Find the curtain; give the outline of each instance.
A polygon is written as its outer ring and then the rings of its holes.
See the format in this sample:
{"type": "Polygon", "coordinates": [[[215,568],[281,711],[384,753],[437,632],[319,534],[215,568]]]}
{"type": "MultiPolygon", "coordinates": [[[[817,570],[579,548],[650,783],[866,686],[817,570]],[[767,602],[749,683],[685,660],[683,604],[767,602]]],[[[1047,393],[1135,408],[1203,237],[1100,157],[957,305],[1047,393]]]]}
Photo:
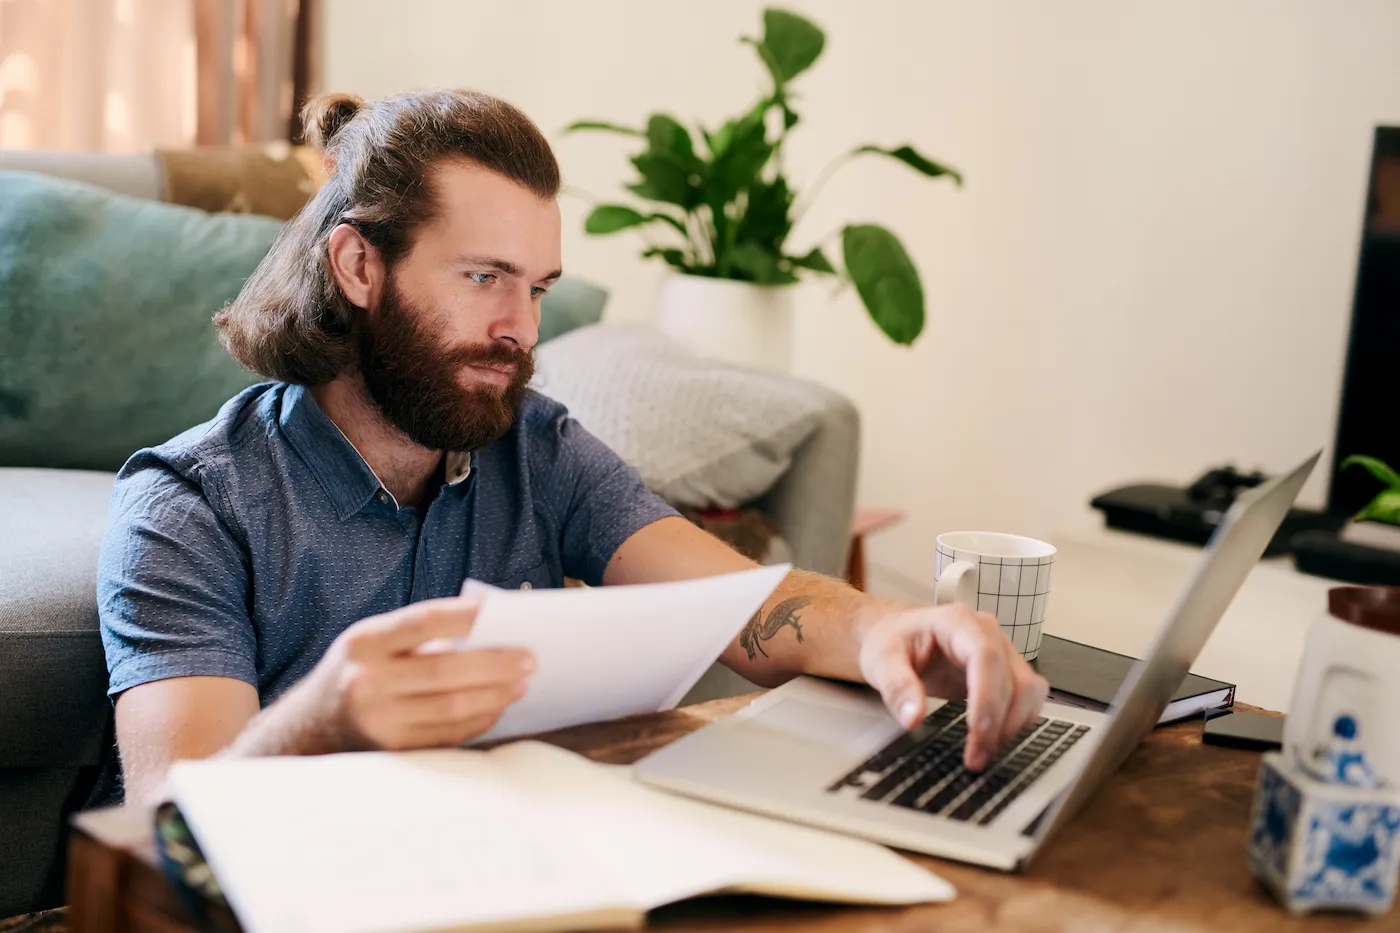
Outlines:
{"type": "Polygon", "coordinates": [[[313,0],[0,0],[0,147],[135,152],[157,147],[251,143],[294,138],[294,114],[311,90],[313,0]]]}
{"type": "Polygon", "coordinates": [[[295,117],[309,92],[311,0],[195,0],[195,38],[197,69],[198,118],[195,139],[199,144],[242,143],[284,139],[298,141],[295,117]]]}

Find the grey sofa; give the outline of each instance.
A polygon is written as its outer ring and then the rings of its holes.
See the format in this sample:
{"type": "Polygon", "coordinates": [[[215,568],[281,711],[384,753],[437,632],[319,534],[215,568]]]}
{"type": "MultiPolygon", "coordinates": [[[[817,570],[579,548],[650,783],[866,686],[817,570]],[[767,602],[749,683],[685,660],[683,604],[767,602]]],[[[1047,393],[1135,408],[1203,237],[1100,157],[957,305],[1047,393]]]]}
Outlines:
{"type": "MultiPolygon", "coordinates": [[[[102,761],[113,749],[111,710],[105,695],[107,679],[95,604],[95,567],[114,475],[106,472],[0,467],[0,918],[62,903],[66,816],[84,804],[102,761]]],[[[845,564],[855,485],[858,420],[853,406],[839,396],[812,386],[823,401],[824,416],[783,477],[755,505],[770,515],[801,567],[840,576],[845,564]]],[[[0,169],[17,168],[68,177],[142,197],[160,198],[160,176],[150,158],[62,154],[0,153],[0,169]]],[[[686,703],[740,692],[752,686],[726,669],[716,665],[687,698],[686,703]]],[[[0,366],[7,342],[0,330],[0,366]]]]}

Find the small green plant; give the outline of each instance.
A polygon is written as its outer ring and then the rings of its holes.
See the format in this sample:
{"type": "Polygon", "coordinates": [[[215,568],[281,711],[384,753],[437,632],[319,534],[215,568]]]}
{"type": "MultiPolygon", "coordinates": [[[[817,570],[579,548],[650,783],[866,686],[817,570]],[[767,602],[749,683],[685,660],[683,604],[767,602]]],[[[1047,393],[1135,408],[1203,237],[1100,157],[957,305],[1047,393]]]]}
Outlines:
{"type": "Polygon", "coordinates": [[[1375,458],[1356,455],[1345,458],[1339,466],[1343,470],[1358,464],[1387,486],[1354,516],[1355,521],[1372,520],[1392,524],[1400,525],[1400,474],[1383,462],[1375,458]]]}
{"type": "Polygon", "coordinates": [[[644,130],[596,120],[575,121],[565,131],[600,130],[641,138],[646,146],[630,160],[640,177],[626,189],[654,205],[645,211],[617,203],[596,206],[585,221],[586,233],[603,235],[660,224],[672,243],[649,242],[643,256],[657,257],[683,273],[777,286],[796,282],[801,274],[836,276],[854,285],[875,324],[896,343],[910,345],[921,332],[925,321],[924,295],[918,272],[899,240],[887,228],[871,223],[849,224],[840,230],[844,271],[839,271],[818,246],[798,256],[788,252],[786,244],[791,231],[831,172],[849,159],[866,153],[890,157],[931,178],[945,176],[961,186],[961,174],[920,154],[909,144],[888,148],[868,144],[857,146],[833,162],[803,198],[797,198],[784,173],[783,152],[789,134],[801,119],[794,108],[793,80],[813,65],[824,49],[825,33],[809,20],[782,9],[765,9],[763,38],[743,37],[741,41],[753,46],[772,79],[772,89],[741,117],[728,120],[713,132],[698,126],[705,147],[698,150],[687,127],[665,113],[651,115],[644,130]]]}

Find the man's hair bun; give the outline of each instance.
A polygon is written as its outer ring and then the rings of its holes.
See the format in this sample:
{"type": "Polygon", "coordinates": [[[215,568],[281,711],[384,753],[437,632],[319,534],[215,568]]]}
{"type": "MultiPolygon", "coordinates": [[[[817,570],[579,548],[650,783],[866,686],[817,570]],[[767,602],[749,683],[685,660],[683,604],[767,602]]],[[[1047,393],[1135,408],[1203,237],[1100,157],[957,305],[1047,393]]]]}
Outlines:
{"type": "Polygon", "coordinates": [[[341,130],[365,105],[364,99],[348,94],[327,94],[310,100],[303,109],[302,114],[305,139],[310,146],[323,149],[327,147],[341,130]]]}

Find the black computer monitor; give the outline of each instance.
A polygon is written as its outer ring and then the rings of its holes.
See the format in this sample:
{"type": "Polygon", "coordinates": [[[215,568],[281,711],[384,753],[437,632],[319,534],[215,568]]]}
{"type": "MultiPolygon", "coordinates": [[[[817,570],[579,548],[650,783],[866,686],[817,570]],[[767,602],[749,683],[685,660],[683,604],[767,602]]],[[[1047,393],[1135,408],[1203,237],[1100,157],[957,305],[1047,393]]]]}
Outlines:
{"type": "Polygon", "coordinates": [[[1378,127],[1375,134],[1354,298],[1350,338],[1343,383],[1327,511],[1340,514],[1354,514],[1383,487],[1358,466],[1341,473],[1337,468],[1343,458],[1355,454],[1377,457],[1400,471],[1400,127],[1378,127]]]}

